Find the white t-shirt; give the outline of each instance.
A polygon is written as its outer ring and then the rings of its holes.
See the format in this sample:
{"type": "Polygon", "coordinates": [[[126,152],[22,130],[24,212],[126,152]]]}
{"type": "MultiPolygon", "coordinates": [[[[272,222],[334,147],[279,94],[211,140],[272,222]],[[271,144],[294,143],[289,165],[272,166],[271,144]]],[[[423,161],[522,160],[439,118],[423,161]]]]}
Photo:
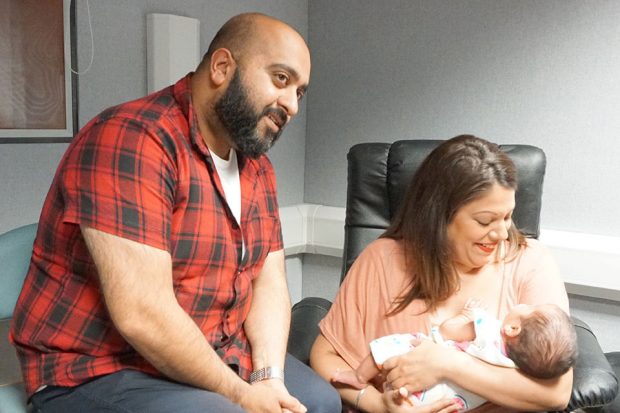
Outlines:
{"type": "MultiPolygon", "coordinates": [[[[225,196],[230,209],[240,228],[241,228],[241,202],[240,185],[239,172],[236,152],[232,147],[229,153],[228,160],[224,160],[211,151],[212,158],[224,190],[225,196]]],[[[245,253],[245,243],[242,239],[242,257],[245,253]]]]}

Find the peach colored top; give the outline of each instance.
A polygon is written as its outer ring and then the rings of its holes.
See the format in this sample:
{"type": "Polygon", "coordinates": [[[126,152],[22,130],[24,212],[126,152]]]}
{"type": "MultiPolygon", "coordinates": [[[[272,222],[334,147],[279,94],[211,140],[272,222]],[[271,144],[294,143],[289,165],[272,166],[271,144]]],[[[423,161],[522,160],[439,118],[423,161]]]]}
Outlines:
{"type": "MultiPolygon", "coordinates": [[[[418,332],[428,334],[432,324],[436,325],[453,314],[441,314],[424,312],[424,303],[420,300],[415,300],[399,313],[390,317],[385,316],[394,300],[403,292],[409,280],[405,267],[403,251],[400,242],[390,239],[378,239],[370,244],[358,257],[344,280],[329,312],[319,325],[322,333],[340,355],[352,368],[356,368],[364,357],[369,354],[369,342],[379,337],[390,334],[418,332]]],[[[486,291],[475,292],[489,311],[502,320],[512,306],[523,303],[532,304],[553,303],[568,311],[568,298],[556,265],[548,250],[536,240],[528,239],[528,245],[520,250],[517,256],[510,261],[488,264],[483,275],[491,281],[484,283],[486,291]]],[[[488,403],[475,411],[491,411],[494,406],[488,403]]]]}

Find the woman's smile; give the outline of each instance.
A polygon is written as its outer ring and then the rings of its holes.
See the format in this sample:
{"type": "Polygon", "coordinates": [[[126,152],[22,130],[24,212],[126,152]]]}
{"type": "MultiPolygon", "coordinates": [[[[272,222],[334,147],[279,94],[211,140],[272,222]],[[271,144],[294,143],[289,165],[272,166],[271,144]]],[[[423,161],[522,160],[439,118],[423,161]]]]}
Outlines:
{"type": "Polygon", "coordinates": [[[497,243],[488,244],[478,243],[476,244],[478,247],[478,248],[488,255],[492,254],[495,250],[497,245],[497,243]]]}

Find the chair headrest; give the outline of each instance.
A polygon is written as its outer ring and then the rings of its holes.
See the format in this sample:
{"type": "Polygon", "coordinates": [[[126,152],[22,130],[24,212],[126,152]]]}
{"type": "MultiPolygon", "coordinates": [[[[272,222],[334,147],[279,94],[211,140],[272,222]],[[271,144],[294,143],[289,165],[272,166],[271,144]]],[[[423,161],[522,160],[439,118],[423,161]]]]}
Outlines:
{"type": "MultiPolygon", "coordinates": [[[[348,175],[343,275],[366,245],[377,237],[385,230],[396,213],[403,199],[407,185],[425,158],[443,141],[439,140],[401,140],[393,143],[364,143],[353,146],[348,153],[348,175]]],[[[542,190],[546,164],[545,152],[533,145],[514,145],[500,145],[501,149],[513,160],[517,169],[518,179],[518,189],[516,195],[516,205],[513,217],[515,224],[527,237],[538,238],[540,231],[540,215],[542,203],[542,190]]]]}

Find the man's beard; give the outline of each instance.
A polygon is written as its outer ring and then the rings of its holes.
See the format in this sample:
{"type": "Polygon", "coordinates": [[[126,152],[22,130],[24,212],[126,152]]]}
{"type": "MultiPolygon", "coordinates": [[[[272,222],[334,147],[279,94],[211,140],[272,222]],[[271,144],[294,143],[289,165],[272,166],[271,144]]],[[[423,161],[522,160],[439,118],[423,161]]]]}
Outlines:
{"type": "Polygon", "coordinates": [[[215,105],[215,112],[233,142],[235,147],[240,153],[253,158],[257,158],[269,150],[281,135],[286,118],[286,113],[280,108],[266,108],[258,114],[249,101],[247,91],[241,81],[239,72],[237,68],[227,89],[215,105]],[[278,119],[281,126],[276,133],[267,128],[262,138],[258,133],[257,126],[260,119],[269,114],[278,119]]]}

